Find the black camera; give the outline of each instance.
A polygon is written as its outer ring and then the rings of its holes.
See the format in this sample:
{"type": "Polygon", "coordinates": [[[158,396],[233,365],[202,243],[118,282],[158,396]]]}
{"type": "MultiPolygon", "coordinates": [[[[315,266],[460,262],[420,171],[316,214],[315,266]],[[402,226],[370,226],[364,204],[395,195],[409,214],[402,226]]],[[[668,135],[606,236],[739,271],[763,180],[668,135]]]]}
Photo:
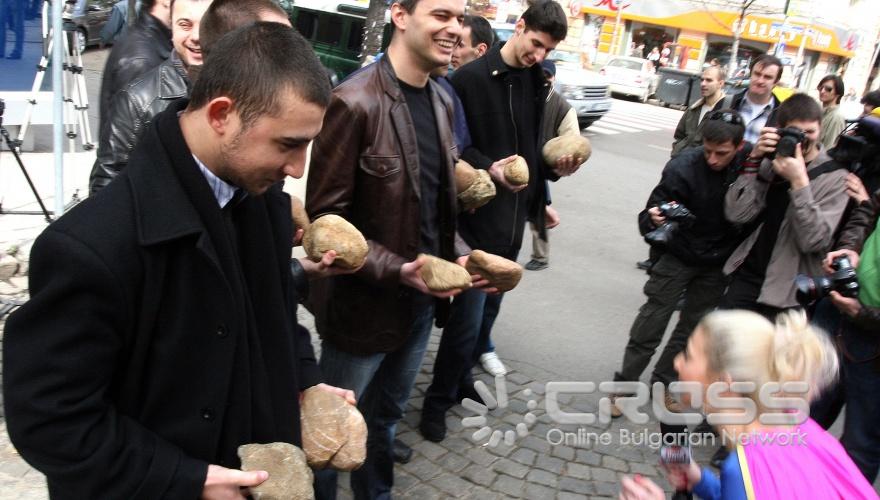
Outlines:
{"type": "Polygon", "coordinates": [[[834,272],[826,276],[811,277],[803,274],[796,275],[795,282],[797,288],[796,297],[800,304],[807,305],[827,296],[833,290],[845,297],[858,298],[859,287],[855,270],[847,257],[842,256],[833,260],[832,265],[834,272]]]}
{"type": "Polygon", "coordinates": [[[780,137],[775,148],[774,157],[794,157],[796,153],[796,148],[798,144],[803,144],[806,138],[805,133],[801,130],[797,128],[792,128],[787,127],[783,128],[778,128],[777,133],[780,137]]]}
{"type": "Polygon", "coordinates": [[[663,247],[667,246],[676,231],[680,227],[689,227],[695,222],[696,218],[685,206],[676,202],[662,203],[659,207],[661,214],[666,218],[666,222],[656,229],[644,235],[644,240],[651,245],[657,245],[663,247]]]}

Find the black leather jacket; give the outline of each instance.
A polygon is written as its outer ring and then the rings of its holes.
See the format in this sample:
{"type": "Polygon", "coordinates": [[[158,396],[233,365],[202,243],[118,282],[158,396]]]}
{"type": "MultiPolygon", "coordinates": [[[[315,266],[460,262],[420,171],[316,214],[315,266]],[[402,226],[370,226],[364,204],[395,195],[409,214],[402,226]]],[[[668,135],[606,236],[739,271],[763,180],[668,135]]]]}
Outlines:
{"type": "Polygon", "coordinates": [[[138,17],[134,25],[126,29],[126,35],[116,41],[107,59],[104,69],[100,95],[99,121],[101,128],[106,121],[113,95],[130,83],[168,58],[172,49],[171,31],[157,18],[148,13],[145,8],[138,17]]]}
{"type": "Polygon", "coordinates": [[[127,165],[130,154],[141,135],[156,115],[168,107],[172,101],[187,96],[189,92],[189,79],[177,53],[173,52],[167,60],[123,89],[116,93],[112,101],[106,124],[101,129],[97,157],[90,176],[90,196],[107,185],[127,165]]]}

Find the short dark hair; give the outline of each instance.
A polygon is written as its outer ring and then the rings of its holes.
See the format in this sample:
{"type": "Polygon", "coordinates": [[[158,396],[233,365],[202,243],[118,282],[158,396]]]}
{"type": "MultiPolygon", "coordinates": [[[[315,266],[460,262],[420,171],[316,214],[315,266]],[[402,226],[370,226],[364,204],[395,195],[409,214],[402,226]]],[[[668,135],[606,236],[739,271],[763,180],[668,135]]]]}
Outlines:
{"type": "Polygon", "coordinates": [[[155,4],[156,0],[141,0],[141,4],[140,11],[144,12],[148,12],[151,8],[152,9],[155,4]]]}
{"type": "Polygon", "coordinates": [[[522,14],[521,18],[524,22],[526,30],[532,30],[547,33],[554,41],[561,41],[566,37],[568,28],[567,25],[567,17],[560,4],[554,0],[537,0],[529,6],[527,10],[522,14]]]}
{"type": "Polygon", "coordinates": [[[825,83],[829,81],[833,82],[835,89],[835,93],[837,94],[836,103],[839,104],[845,92],[845,88],[844,83],[841,77],[833,74],[829,74],[822,78],[819,82],[817,88],[821,88],[825,83]]]}
{"type": "MultiPolygon", "coordinates": [[[[175,2],[178,0],[170,0],[169,7],[169,15],[173,21],[173,13],[175,2]]],[[[188,0],[191,1],[197,2],[202,1],[206,1],[204,0],[188,0]]],[[[143,9],[143,4],[142,7],[143,9]]]]}
{"type": "Polygon", "coordinates": [[[822,118],[822,110],[818,102],[812,97],[805,93],[794,93],[779,106],[777,113],[777,121],[781,127],[787,127],[792,121],[821,122],[822,118]]]}
{"type": "Polygon", "coordinates": [[[475,47],[481,43],[485,43],[488,49],[494,45],[494,33],[489,23],[484,17],[472,15],[465,15],[462,26],[471,28],[471,47],[475,47]]]}
{"type": "Polygon", "coordinates": [[[703,142],[709,142],[715,144],[722,144],[730,141],[737,146],[742,142],[745,131],[745,126],[741,117],[738,112],[732,109],[722,109],[717,111],[712,111],[703,123],[701,127],[701,133],[703,142]]]}
{"type": "Polygon", "coordinates": [[[870,105],[875,108],[880,107],[880,90],[875,90],[865,94],[861,99],[860,103],[864,105],[870,105]]]}
{"type": "Polygon", "coordinates": [[[307,40],[292,28],[273,22],[257,22],[232,31],[216,42],[212,55],[205,60],[201,73],[192,90],[188,110],[199,109],[218,97],[225,96],[231,98],[245,129],[262,116],[272,116],[284,91],[290,89],[302,100],[326,108],[330,100],[330,88],[326,74],[307,40]]]}
{"type": "Polygon", "coordinates": [[[778,73],[775,82],[777,82],[781,79],[783,71],[783,65],[782,61],[778,58],[772,55],[768,54],[761,54],[753,61],[750,67],[750,72],[753,71],[756,66],[760,64],[764,67],[771,66],[778,66],[778,73]]]}
{"type": "Polygon", "coordinates": [[[268,12],[272,12],[286,18],[288,14],[272,0],[214,0],[203,16],[199,29],[200,43],[201,50],[206,58],[215,43],[224,35],[236,29],[259,20],[261,15],[268,12]]]}
{"type": "Polygon", "coordinates": [[[411,14],[413,13],[416,7],[419,0],[401,0],[394,2],[390,3],[396,3],[400,4],[403,9],[407,12],[411,14]]]}

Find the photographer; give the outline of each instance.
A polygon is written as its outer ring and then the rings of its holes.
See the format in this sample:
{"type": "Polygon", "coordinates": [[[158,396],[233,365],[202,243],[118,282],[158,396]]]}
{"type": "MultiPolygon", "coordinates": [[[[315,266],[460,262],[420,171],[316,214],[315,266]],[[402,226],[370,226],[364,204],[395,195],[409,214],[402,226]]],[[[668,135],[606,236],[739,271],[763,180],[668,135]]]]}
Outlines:
{"type": "Polygon", "coordinates": [[[772,319],[782,310],[798,306],[794,278],[798,273],[817,274],[821,273],[821,258],[832,246],[835,233],[848,202],[846,179],[848,174],[843,165],[832,160],[818,141],[821,129],[822,110],[813,98],[805,94],[795,94],[780,105],[777,116],[782,129],[764,128],[740,175],[727,191],[725,202],[725,215],[731,223],[747,225],[751,232],[730,257],[724,267],[725,274],[733,276],[720,307],[727,309],[738,308],[752,310],[772,319]]]}
{"type": "MultiPolygon", "coordinates": [[[[732,176],[748,153],[748,148],[743,148],[744,122],[733,110],[720,110],[710,114],[703,127],[703,146],[687,149],[670,161],[664,169],[660,183],[652,191],[644,211],[639,214],[639,230],[649,240],[663,247],[664,252],[652,270],[644,291],[648,299],[641,308],[631,328],[621,368],[615,375],[615,381],[637,381],[649,363],[666,330],[668,322],[682,293],[686,294],[685,304],[678,323],[652,374],[652,383],[659,381],[667,384],[677,379],[672,360],[684,348],[688,337],[703,314],[715,308],[726,284],[720,267],[739,242],[738,231],[724,219],[723,197],[732,176]],[[680,209],[667,210],[665,217],[659,206],[675,201],[692,215],[683,217],[680,209]],[[667,222],[676,222],[677,227],[667,226],[667,222]]],[[[612,405],[612,416],[620,416],[621,411],[612,405]]],[[[673,408],[673,403],[669,400],[666,407],[673,408]]]]}
{"type": "Polygon", "coordinates": [[[845,404],[846,412],[841,443],[869,482],[875,481],[880,467],[880,428],[875,424],[880,414],[880,341],[876,334],[880,326],[880,237],[875,230],[880,210],[880,191],[876,191],[869,202],[862,203],[855,209],[840,236],[836,251],[828,253],[823,263],[826,273],[832,273],[831,263],[843,255],[856,267],[860,289],[858,298],[842,296],[838,291],[831,291],[828,298],[818,303],[813,319],[815,324],[836,337],[841,361],[840,379],[835,387],[830,388],[811,408],[811,417],[826,429],[833,425],[845,404]]]}

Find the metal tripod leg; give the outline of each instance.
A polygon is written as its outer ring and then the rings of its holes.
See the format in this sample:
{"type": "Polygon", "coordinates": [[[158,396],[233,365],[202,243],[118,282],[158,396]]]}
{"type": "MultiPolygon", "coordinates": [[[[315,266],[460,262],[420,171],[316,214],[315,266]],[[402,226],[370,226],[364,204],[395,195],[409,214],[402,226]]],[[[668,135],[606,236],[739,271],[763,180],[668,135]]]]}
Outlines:
{"type": "Polygon", "coordinates": [[[66,89],[66,94],[74,98],[73,104],[78,118],[77,122],[82,133],[81,142],[84,150],[90,150],[95,147],[92,136],[88,115],[89,106],[87,89],[83,72],[82,54],[76,41],[75,32],[67,32],[69,38],[67,38],[70,49],[70,53],[68,67],[72,75],[73,89],[66,89]]]}
{"type": "Polygon", "coordinates": [[[49,31],[48,22],[48,2],[44,2],[41,25],[42,29],[43,51],[41,58],[37,66],[37,72],[35,76],[31,91],[31,96],[27,101],[24,117],[16,139],[10,144],[15,148],[17,152],[20,152],[20,147],[23,142],[30,125],[34,109],[37,103],[37,96],[40,89],[47,70],[53,41],[49,31]]]}

